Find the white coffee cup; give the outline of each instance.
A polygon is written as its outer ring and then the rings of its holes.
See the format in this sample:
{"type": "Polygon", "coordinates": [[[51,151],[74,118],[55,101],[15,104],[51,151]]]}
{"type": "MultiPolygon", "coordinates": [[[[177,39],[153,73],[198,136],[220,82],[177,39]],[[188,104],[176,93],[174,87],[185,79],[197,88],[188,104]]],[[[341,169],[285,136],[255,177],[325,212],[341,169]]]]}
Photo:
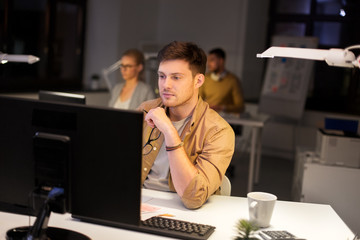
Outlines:
{"type": "Polygon", "coordinates": [[[278,198],[274,195],[269,193],[263,192],[251,192],[247,194],[249,210],[249,220],[259,227],[268,227],[270,224],[270,222],[272,215],[275,203],[277,199],[278,198]]]}

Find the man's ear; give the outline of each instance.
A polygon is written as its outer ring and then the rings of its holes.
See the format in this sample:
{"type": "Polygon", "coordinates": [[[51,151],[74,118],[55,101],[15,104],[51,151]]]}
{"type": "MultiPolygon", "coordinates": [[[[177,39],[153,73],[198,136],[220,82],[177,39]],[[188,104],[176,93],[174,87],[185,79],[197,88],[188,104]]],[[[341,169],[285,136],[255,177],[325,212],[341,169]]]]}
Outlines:
{"type": "Polygon", "coordinates": [[[195,86],[196,88],[200,88],[203,84],[205,80],[205,78],[204,74],[202,74],[198,73],[197,75],[196,73],[195,80],[195,86]]]}

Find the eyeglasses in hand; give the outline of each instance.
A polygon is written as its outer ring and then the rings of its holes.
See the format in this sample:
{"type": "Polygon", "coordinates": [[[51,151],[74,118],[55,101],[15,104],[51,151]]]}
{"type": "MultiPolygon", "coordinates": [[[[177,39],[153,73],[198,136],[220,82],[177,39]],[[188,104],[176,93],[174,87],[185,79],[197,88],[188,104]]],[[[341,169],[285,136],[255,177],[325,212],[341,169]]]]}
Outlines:
{"type": "Polygon", "coordinates": [[[158,136],[154,137],[156,138],[151,138],[154,130],[156,128],[153,128],[150,133],[149,137],[147,141],[143,147],[143,155],[148,155],[152,150],[156,150],[156,146],[155,148],[151,143],[156,140],[160,138],[161,133],[160,130],[158,136]]]}

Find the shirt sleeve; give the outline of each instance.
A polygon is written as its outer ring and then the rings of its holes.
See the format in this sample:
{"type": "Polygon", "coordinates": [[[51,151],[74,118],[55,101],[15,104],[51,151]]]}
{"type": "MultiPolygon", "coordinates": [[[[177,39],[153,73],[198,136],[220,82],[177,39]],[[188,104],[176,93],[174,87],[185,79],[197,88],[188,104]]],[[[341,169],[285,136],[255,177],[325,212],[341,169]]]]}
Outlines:
{"type": "Polygon", "coordinates": [[[235,142],[235,136],[231,127],[227,124],[223,127],[214,127],[209,133],[205,140],[203,148],[201,152],[197,157],[195,161],[195,166],[198,170],[198,174],[190,183],[185,190],[182,197],[182,201],[187,208],[194,209],[201,207],[211,195],[219,189],[224,175],[233,155],[235,142]]]}

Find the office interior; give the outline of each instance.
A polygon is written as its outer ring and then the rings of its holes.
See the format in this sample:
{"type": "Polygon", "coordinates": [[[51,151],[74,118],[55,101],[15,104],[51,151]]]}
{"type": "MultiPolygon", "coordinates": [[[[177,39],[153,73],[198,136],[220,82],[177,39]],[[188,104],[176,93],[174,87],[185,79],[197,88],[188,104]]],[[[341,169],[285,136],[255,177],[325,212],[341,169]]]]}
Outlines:
{"type": "MultiPolygon", "coordinates": [[[[8,63],[0,66],[0,94],[30,98],[36,98],[39,89],[84,93],[87,97],[87,104],[106,106],[109,96],[108,88],[101,71],[116,62],[127,48],[138,48],[152,56],[165,44],[174,40],[195,42],[206,51],[214,47],[222,47],[227,53],[226,68],[240,77],[246,103],[246,111],[252,115],[260,114],[259,106],[267,63],[272,60],[257,59],[256,55],[271,46],[272,35],[283,35],[299,37],[310,36],[318,38],[318,47],[326,49],[333,48],[343,48],[360,43],[360,33],[356,28],[360,22],[359,15],[354,14],[360,7],[359,1],[315,0],[298,1],[276,0],[235,0],[217,1],[199,0],[195,1],[185,0],[178,1],[154,0],[97,0],[59,1],[54,2],[43,0],[29,1],[7,0],[0,2],[1,28],[0,51],[17,54],[32,54],[40,57],[40,62],[30,65],[8,63]],[[39,25],[31,28],[35,33],[29,32],[27,20],[39,25]],[[37,40],[36,45],[32,41],[32,37],[37,40]],[[43,33],[41,29],[50,29],[43,33]],[[15,20],[17,16],[23,21],[15,20]],[[6,15],[11,17],[5,21],[6,15]]],[[[318,129],[324,127],[324,119],[329,116],[339,118],[360,121],[360,80],[359,69],[333,69],[324,63],[316,63],[316,71],[311,77],[302,115],[296,119],[270,115],[262,130],[262,163],[259,187],[263,176],[268,176],[267,181],[271,181],[273,170],[279,168],[266,163],[267,159],[278,166],[286,165],[286,184],[281,184],[281,173],[277,174],[277,188],[292,185],[286,200],[297,201],[304,200],[301,191],[295,187],[297,161],[301,158],[311,157],[317,146],[318,129]],[[337,79],[328,79],[329,75],[337,79]]],[[[340,204],[337,212],[344,220],[353,232],[360,232],[360,214],[349,216],[352,200],[359,200],[360,194],[357,185],[360,180],[360,170],[357,166],[352,182],[346,182],[344,187],[351,192],[347,197],[343,196],[349,192],[340,191],[341,185],[332,190],[342,195],[336,198],[336,204],[340,204]]],[[[247,161],[249,149],[250,129],[244,127],[242,135],[237,137],[237,148],[234,156],[242,156],[236,160],[234,174],[247,174],[247,168],[242,161],[247,161]],[[239,167],[245,170],[240,172],[239,167]]],[[[156,87],[156,64],[149,58],[146,73],[150,84],[156,87]]],[[[236,191],[237,185],[235,179],[232,183],[233,192],[245,198],[247,191],[236,191]]],[[[331,204],[333,195],[320,203],[331,204]]],[[[117,79],[121,76],[115,71],[111,77],[117,79]]]]}

